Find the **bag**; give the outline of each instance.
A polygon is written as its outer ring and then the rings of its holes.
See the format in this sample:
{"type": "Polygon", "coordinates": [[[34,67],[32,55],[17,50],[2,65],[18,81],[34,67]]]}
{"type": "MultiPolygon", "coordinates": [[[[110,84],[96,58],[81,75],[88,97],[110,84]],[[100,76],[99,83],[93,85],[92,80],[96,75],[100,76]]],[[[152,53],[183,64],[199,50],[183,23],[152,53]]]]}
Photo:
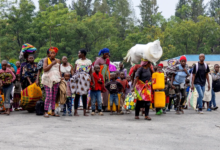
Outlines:
{"type": "Polygon", "coordinates": [[[171,59],[169,60],[168,61],[168,65],[165,71],[167,74],[172,74],[176,72],[176,66],[181,63],[179,61],[178,59],[171,59]]]}
{"type": "Polygon", "coordinates": [[[38,100],[42,98],[42,92],[40,87],[35,84],[37,83],[32,83],[34,84],[30,85],[25,89],[21,92],[21,106],[22,108],[27,110],[31,110],[35,109],[36,103],[38,100]]]}
{"type": "Polygon", "coordinates": [[[189,106],[195,110],[196,108],[198,96],[198,93],[196,89],[195,88],[193,92],[191,91],[190,90],[189,94],[187,98],[187,102],[188,106],[189,106]]]}
{"type": "Polygon", "coordinates": [[[38,100],[35,107],[36,113],[36,115],[43,115],[44,113],[44,102],[41,98],[39,101],[38,100]]]}
{"type": "Polygon", "coordinates": [[[123,108],[127,110],[134,110],[136,106],[137,100],[136,98],[135,100],[135,96],[133,92],[133,94],[129,93],[126,98],[124,103],[123,108]]]}
{"type": "Polygon", "coordinates": [[[214,93],[215,92],[220,92],[220,79],[219,79],[215,81],[213,81],[213,85],[212,85],[214,93]]]}

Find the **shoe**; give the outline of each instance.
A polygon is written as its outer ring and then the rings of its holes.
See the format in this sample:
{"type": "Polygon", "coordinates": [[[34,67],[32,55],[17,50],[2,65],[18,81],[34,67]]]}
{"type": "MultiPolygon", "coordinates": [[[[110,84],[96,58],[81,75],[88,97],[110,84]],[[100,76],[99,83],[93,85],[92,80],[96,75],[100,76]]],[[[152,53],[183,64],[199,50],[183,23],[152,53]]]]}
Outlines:
{"type": "Polygon", "coordinates": [[[207,110],[207,111],[211,112],[212,111],[209,107],[207,110]]]}
{"type": "Polygon", "coordinates": [[[125,112],[128,114],[130,114],[130,110],[129,110],[125,112]]]}
{"type": "Polygon", "coordinates": [[[123,115],[125,113],[122,111],[119,113],[123,115]]]}
{"type": "Polygon", "coordinates": [[[161,115],[163,113],[161,109],[160,111],[157,112],[156,115],[161,115]]]}
{"type": "Polygon", "coordinates": [[[166,111],[163,111],[163,114],[166,114],[166,111]]]}
{"type": "Polygon", "coordinates": [[[101,116],[105,115],[101,112],[98,114],[101,116]]]}
{"type": "Polygon", "coordinates": [[[95,114],[95,112],[92,112],[91,115],[94,116],[95,114]]]}
{"type": "Polygon", "coordinates": [[[64,116],[66,116],[66,114],[61,115],[64,116]]]}
{"type": "Polygon", "coordinates": [[[67,114],[70,116],[72,116],[72,113],[67,114]]]}
{"type": "Polygon", "coordinates": [[[166,112],[170,112],[170,109],[167,109],[166,112]]]}
{"type": "Polygon", "coordinates": [[[218,106],[214,107],[214,110],[217,110],[218,108],[218,106]]]}
{"type": "Polygon", "coordinates": [[[97,109],[95,112],[98,113],[99,113],[97,109]]]}
{"type": "Polygon", "coordinates": [[[203,111],[198,111],[199,114],[204,114],[203,111]]]}
{"type": "Polygon", "coordinates": [[[198,108],[196,108],[195,111],[198,112],[198,108]]]}

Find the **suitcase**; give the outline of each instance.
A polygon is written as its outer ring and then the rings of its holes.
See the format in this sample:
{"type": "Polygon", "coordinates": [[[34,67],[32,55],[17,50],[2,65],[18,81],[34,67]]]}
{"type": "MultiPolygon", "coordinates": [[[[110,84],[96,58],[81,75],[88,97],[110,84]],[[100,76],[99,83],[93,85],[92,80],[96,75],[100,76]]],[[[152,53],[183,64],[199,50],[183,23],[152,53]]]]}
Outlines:
{"type": "Polygon", "coordinates": [[[154,107],[157,108],[164,108],[166,105],[166,99],[165,92],[163,91],[155,91],[154,94],[154,107]]]}
{"type": "MultiPolygon", "coordinates": [[[[118,94],[118,110],[120,110],[120,102],[121,94],[118,94]]],[[[110,107],[110,95],[109,93],[108,100],[108,110],[110,111],[111,110],[110,107]]],[[[115,112],[116,110],[116,106],[114,102],[113,104],[112,111],[115,112]]]]}
{"type": "Polygon", "coordinates": [[[39,100],[39,102],[38,100],[35,107],[36,113],[36,115],[43,115],[44,113],[44,101],[43,100],[39,100]]]}

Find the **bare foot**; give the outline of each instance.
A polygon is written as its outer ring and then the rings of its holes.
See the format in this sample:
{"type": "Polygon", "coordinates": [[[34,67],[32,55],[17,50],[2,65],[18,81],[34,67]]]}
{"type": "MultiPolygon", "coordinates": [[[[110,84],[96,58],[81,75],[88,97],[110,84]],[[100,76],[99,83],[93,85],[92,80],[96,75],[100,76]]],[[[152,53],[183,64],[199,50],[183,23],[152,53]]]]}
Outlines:
{"type": "Polygon", "coordinates": [[[84,114],[84,116],[89,116],[86,114],[84,114]]]}
{"type": "Polygon", "coordinates": [[[139,116],[135,116],[135,119],[139,119],[139,116]]]}
{"type": "Polygon", "coordinates": [[[48,113],[45,113],[44,116],[45,118],[49,118],[49,117],[48,113]]]}

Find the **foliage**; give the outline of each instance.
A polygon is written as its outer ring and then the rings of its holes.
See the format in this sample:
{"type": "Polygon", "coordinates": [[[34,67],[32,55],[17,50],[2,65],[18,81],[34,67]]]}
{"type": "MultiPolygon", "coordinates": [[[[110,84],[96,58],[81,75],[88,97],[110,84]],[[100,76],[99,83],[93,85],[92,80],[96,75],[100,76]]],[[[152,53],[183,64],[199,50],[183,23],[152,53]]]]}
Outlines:
{"type": "Polygon", "coordinates": [[[185,54],[196,54],[200,53],[215,54],[220,52],[220,34],[219,18],[220,0],[211,0],[209,9],[207,14],[205,11],[206,6],[204,5],[203,0],[179,0],[176,9],[176,14],[166,20],[158,10],[157,0],[141,0],[140,8],[142,21],[141,19],[138,24],[132,14],[134,14],[132,7],[128,0],[73,0],[71,6],[67,7],[65,0],[39,0],[40,9],[37,12],[33,3],[31,0],[21,0],[18,2],[15,0],[0,0],[0,58],[9,60],[16,62],[21,49],[22,44],[27,43],[34,45],[37,49],[36,58],[35,62],[37,62],[42,58],[46,57],[46,51],[50,46],[55,46],[59,48],[57,58],[61,59],[63,56],[67,56],[69,61],[73,64],[78,57],[78,51],[84,47],[88,53],[87,57],[94,61],[98,54],[99,50],[105,47],[110,48],[111,57],[111,61],[122,61],[129,49],[136,44],[146,44],[155,40],[160,39],[161,44],[164,52],[162,59],[167,59],[185,54]]]}

